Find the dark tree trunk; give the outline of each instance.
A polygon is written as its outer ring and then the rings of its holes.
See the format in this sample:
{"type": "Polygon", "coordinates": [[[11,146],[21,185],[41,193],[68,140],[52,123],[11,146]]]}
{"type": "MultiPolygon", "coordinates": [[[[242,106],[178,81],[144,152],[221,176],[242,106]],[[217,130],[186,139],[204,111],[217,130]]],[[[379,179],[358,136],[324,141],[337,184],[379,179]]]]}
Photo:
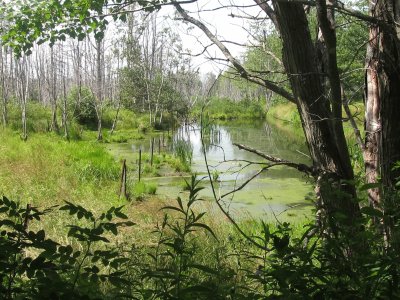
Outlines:
{"type": "Polygon", "coordinates": [[[279,2],[274,2],[274,9],[279,27],[283,45],[283,59],[285,68],[290,80],[291,85],[297,104],[314,167],[319,175],[317,185],[317,195],[321,200],[327,213],[339,211],[347,215],[350,220],[359,214],[359,206],[354,202],[355,192],[354,186],[343,183],[354,178],[344,135],[341,120],[337,118],[338,114],[337,103],[333,103],[331,111],[328,99],[326,98],[319,69],[316,62],[316,51],[312,41],[308,26],[308,22],[302,5],[297,3],[279,2]],[[326,179],[332,181],[333,185],[325,184],[326,179]],[[343,193],[336,194],[336,190],[342,190],[343,193]]]}

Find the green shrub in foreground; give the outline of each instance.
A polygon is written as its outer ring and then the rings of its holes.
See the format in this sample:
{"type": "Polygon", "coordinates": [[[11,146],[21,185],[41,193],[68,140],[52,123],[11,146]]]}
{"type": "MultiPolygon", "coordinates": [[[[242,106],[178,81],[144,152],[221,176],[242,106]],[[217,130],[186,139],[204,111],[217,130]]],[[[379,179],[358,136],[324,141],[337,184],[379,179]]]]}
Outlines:
{"type": "MultiPolygon", "coordinates": [[[[337,228],[334,233],[328,228],[319,228],[314,225],[305,226],[300,236],[295,236],[289,223],[280,223],[274,227],[263,222],[254,223],[251,233],[229,235],[225,242],[204,220],[205,213],[196,211],[195,207],[199,201],[199,181],[194,175],[186,185],[190,195],[186,201],[178,197],[175,205],[164,206],[164,217],[149,234],[150,243],[128,247],[116,246],[111,240],[112,235],[117,236],[120,228],[134,225],[122,212],[122,207],[113,207],[106,212],[97,215],[78,205],[68,202],[59,209],[75,217],[77,222],[69,227],[68,237],[78,242],[79,248],[60,244],[47,238],[45,230],[31,231],[29,223],[39,221],[44,214],[50,214],[50,210],[40,211],[32,207],[23,208],[17,203],[4,197],[0,201],[0,250],[0,297],[6,299],[22,298],[35,299],[103,299],[116,298],[153,299],[366,299],[398,299],[400,295],[399,273],[400,269],[400,256],[397,242],[399,217],[396,210],[388,211],[394,214],[384,216],[381,211],[367,207],[362,209],[363,216],[354,221],[352,228],[343,227],[337,228]],[[384,248],[382,233],[370,223],[376,217],[394,221],[390,238],[384,248]]],[[[398,193],[390,193],[391,200],[399,199],[398,193]]]]}

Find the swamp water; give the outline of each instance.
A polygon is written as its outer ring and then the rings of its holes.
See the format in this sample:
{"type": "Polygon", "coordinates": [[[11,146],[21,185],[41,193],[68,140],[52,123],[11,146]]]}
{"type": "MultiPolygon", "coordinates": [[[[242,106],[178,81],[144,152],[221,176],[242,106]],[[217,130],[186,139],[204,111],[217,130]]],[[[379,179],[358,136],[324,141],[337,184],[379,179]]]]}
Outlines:
{"type": "MultiPolygon", "coordinates": [[[[223,125],[216,125],[205,134],[204,143],[210,171],[214,178],[215,193],[220,196],[240,187],[246,181],[257,173],[264,166],[250,162],[266,162],[262,158],[252,153],[239,149],[232,143],[239,143],[259,150],[270,155],[300,163],[310,164],[307,148],[303,139],[264,122],[241,123],[231,122],[223,125]]],[[[261,218],[267,220],[299,220],[310,215],[312,205],[310,200],[304,200],[312,191],[312,185],[308,178],[296,170],[283,166],[276,166],[261,173],[242,189],[223,198],[223,206],[236,218],[261,218]]],[[[170,139],[164,138],[164,148],[161,141],[161,151],[171,153],[175,151],[178,144],[186,143],[186,148],[192,148],[191,170],[201,178],[207,175],[207,171],[204,159],[199,126],[194,126],[182,126],[174,133],[170,139]]],[[[157,186],[157,195],[174,199],[181,193],[183,199],[187,198],[183,191],[184,181],[187,177],[183,177],[164,170],[160,170],[161,177],[143,178],[147,182],[155,182],[157,186]]],[[[150,138],[121,144],[109,144],[108,149],[119,159],[127,159],[128,163],[134,164],[138,152],[141,148],[143,153],[150,153],[150,138]]],[[[205,189],[200,192],[201,198],[205,200],[204,204],[207,210],[216,210],[212,190],[207,177],[204,181],[205,189]]],[[[163,139],[156,137],[154,145],[154,153],[158,153],[159,141],[163,139]]]]}

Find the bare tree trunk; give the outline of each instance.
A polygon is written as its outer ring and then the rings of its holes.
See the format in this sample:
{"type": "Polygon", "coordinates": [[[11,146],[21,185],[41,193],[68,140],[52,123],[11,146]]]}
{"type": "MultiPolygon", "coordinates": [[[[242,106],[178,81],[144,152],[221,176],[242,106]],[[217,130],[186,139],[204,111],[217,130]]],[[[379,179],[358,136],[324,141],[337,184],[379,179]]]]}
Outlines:
{"type": "Polygon", "coordinates": [[[28,70],[28,66],[27,62],[26,57],[23,57],[17,64],[17,73],[18,81],[17,83],[21,106],[21,113],[22,129],[22,133],[21,138],[25,141],[26,141],[28,137],[27,130],[27,105],[28,89],[29,85],[28,81],[29,79],[28,70]]]}
{"type": "Polygon", "coordinates": [[[98,128],[97,126],[98,133],[97,140],[100,141],[103,139],[102,130],[102,112],[103,106],[103,91],[102,87],[103,83],[102,76],[102,43],[99,39],[99,41],[96,41],[96,69],[97,67],[96,76],[96,90],[97,90],[95,95],[96,101],[95,107],[98,121],[98,128]]]}
{"type": "Polygon", "coordinates": [[[7,52],[4,57],[3,52],[3,47],[4,46],[0,45],[0,51],[1,67],[0,72],[1,70],[1,88],[2,108],[2,123],[5,128],[7,126],[8,118],[8,112],[7,110],[8,102],[6,82],[6,74],[7,56],[7,52]]]}
{"type": "Polygon", "coordinates": [[[112,127],[110,133],[111,136],[113,134],[117,124],[119,113],[121,105],[121,100],[119,100],[117,106],[116,114],[114,119],[113,122],[112,127]]]}
{"type": "MultiPolygon", "coordinates": [[[[365,143],[364,158],[367,183],[377,183],[380,174],[379,169],[379,145],[381,129],[380,114],[379,110],[380,106],[379,83],[377,69],[379,63],[378,52],[379,52],[377,43],[378,35],[378,28],[370,28],[369,37],[371,41],[367,47],[365,83],[366,87],[365,104],[365,143]]],[[[368,189],[368,194],[369,202],[375,207],[379,206],[381,195],[378,187],[368,189]]]]}
{"type": "Polygon", "coordinates": [[[54,131],[58,132],[59,131],[59,127],[57,121],[57,67],[55,63],[55,59],[54,54],[53,47],[51,47],[50,51],[50,68],[51,68],[49,72],[50,73],[49,84],[50,95],[51,107],[51,130],[54,131]]]}
{"type": "Polygon", "coordinates": [[[66,67],[67,63],[65,60],[64,64],[65,63],[63,70],[64,70],[63,73],[62,78],[63,76],[63,104],[62,119],[64,131],[64,139],[65,137],[68,141],[69,139],[68,126],[67,121],[68,123],[68,113],[67,96],[66,83],[67,71],[66,73],[67,65],[66,67]]]}
{"type": "MultiPolygon", "coordinates": [[[[338,108],[330,110],[323,88],[320,75],[316,65],[315,52],[312,42],[305,13],[302,4],[282,2],[274,2],[275,12],[283,43],[283,58],[286,71],[289,77],[293,92],[297,100],[297,104],[314,167],[320,173],[317,183],[317,193],[329,214],[339,211],[345,214],[350,220],[359,215],[359,205],[354,202],[355,192],[354,186],[343,183],[343,180],[350,181],[354,179],[351,165],[346,144],[342,142],[345,140],[341,123],[336,120],[338,116],[338,108]],[[342,190],[343,194],[335,196],[334,190],[342,190]],[[329,186],[325,180],[332,180],[334,186],[329,186]]],[[[339,105],[336,99],[333,107],[339,105]]]]}

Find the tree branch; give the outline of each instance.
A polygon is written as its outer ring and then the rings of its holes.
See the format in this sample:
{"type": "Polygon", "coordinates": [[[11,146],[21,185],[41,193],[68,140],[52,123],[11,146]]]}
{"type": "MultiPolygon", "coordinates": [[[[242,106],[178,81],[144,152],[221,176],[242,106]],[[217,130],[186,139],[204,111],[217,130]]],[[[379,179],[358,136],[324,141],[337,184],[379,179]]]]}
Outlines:
{"type": "Polygon", "coordinates": [[[315,175],[315,169],[312,167],[302,164],[296,163],[279,158],[266,154],[256,149],[247,146],[242,144],[234,143],[232,144],[236,146],[241,150],[245,150],[249,152],[253,153],[269,161],[273,162],[293,168],[308,175],[316,176],[315,175]]]}
{"type": "Polygon", "coordinates": [[[221,51],[224,55],[239,73],[241,77],[242,77],[254,83],[264,86],[279,95],[294,103],[296,102],[294,96],[286,90],[270,82],[256,77],[249,73],[236,58],[235,59],[229,50],[203,23],[196,19],[188,15],[188,13],[175,1],[173,1],[175,7],[184,20],[194,25],[203,31],[206,35],[221,51]]]}

